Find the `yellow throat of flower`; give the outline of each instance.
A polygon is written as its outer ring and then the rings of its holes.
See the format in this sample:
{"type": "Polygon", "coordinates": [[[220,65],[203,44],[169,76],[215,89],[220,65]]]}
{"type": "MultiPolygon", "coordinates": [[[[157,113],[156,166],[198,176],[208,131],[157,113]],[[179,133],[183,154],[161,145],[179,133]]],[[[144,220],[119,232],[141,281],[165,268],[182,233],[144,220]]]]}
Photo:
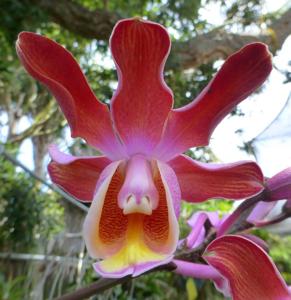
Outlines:
{"type": "Polygon", "coordinates": [[[143,223],[144,215],[140,214],[133,214],[128,216],[128,223],[126,235],[126,241],[121,249],[117,253],[112,256],[107,258],[100,263],[100,267],[107,272],[113,272],[117,270],[121,270],[130,266],[143,263],[161,260],[166,256],[154,252],[145,245],[143,238],[143,223]]]}

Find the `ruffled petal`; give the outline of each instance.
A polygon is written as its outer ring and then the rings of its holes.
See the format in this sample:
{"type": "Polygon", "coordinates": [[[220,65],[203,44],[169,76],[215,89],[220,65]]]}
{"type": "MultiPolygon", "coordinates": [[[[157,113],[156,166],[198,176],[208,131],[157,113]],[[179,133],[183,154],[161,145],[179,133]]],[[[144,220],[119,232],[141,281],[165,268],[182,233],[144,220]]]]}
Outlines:
{"type": "Polygon", "coordinates": [[[179,156],[167,163],[173,168],[177,176],[181,189],[182,199],[191,202],[201,202],[211,198],[241,199],[259,193],[263,188],[263,175],[260,169],[256,163],[248,161],[226,164],[207,164],[195,161],[188,157],[180,154],[179,156]]]}
{"type": "Polygon", "coordinates": [[[151,215],[139,213],[133,213],[125,214],[125,212],[118,204],[118,195],[124,182],[125,178],[123,163],[119,162],[114,162],[107,166],[101,174],[97,185],[95,197],[90,208],[84,223],[84,236],[88,251],[91,256],[102,260],[94,264],[95,270],[104,277],[116,278],[131,274],[133,276],[137,276],[146,271],[156,266],[169,262],[172,258],[178,242],[179,228],[174,203],[178,201],[176,197],[180,199],[177,180],[172,179],[173,171],[169,171],[170,168],[157,163],[158,167],[154,179],[155,185],[159,194],[159,202],[157,207],[152,211],[151,215]]]}
{"type": "Polygon", "coordinates": [[[234,300],[251,300],[255,299],[274,300],[291,300],[291,295],[287,286],[276,267],[272,261],[262,248],[258,246],[253,242],[241,236],[224,236],[215,240],[207,247],[206,252],[203,256],[206,261],[220,272],[229,282],[231,293],[234,300]]]}
{"type": "Polygon", "coordinates": [[[113,119],[122,141],[126,146],[129,155],[138,153],[145,154],[150,154],[155,145],[159,142],[165,121],[172,106],[173,100],[172,93],[163,80],[163,68],[170,49],[170,41],[168,33],[161,25],[136,18],[119,21],[113,31],[110,42],[111,51],[118,71],[118,88],[112,100],[111,105],[113,119]]]}
{"type": "Polygon", "coordinates": [[[207,145],[213,131],[218,124],[227,114],[231,112],[236,105],[247,97],[263,83],[271,71],[272,67],[271,59],[271,55],[267,48],[267,46],[261,43],[253,43],[246,46],[228,58],[222,67],[213,79],[196,99],[188,105],[179,109],[175,109],[170,113],[166,128],[161,143],[156,150],[157,156],[167,160],[185,151],[190,147],[197,146],[207,145]]]}
{"type": "Polygon", "coordinates": [[[50,157],[51,155],[52,160],[48,166],[48,171],[52,181],[59,186],[64,190],[81,201],[87,202],[91,202],[93,199],[96,186],[99,176],[102,171],[111,161],[107,158],[102,156],[98,157],[77,157],[60,152],[56,146],[52,145],[49,149],[50,157]]]}
{"type": "Polygon", "coordinates": [[[95,97],[86,80],[86,79],[77,63],[71,54],[64,48],[55,42],[47,38],[40,35],[28,32],[21,32],[17,41],[16,47],[19,58],[29,74],[47,86],[57,100],[70,126],[72,137],[82,137],[91,145],[96,147],[109,157],[113,159],[117,159],[121,157],[122,150],[120,142],[116,138],[112,125],[108,108],[95,97]]]}

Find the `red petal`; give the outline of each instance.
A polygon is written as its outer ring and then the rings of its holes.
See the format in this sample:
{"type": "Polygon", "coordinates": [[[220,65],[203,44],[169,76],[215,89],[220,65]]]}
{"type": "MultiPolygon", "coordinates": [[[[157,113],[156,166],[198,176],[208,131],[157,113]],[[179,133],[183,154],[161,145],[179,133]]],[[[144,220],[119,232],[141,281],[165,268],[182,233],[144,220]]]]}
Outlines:
{"type": "Polygon", "coordinates": [[[182,194],[182,199],[191,202],[200,202],[212,198],[241,199],[255,194],[259,192],[263,189],[263,175],[260,169],[256,163],[248,161],[239,162],[228,164],[217,164],[203,163],[195,161],[188,157],[180,154],[179,156],[167,163],[174,169],[174,170],[178,178],[182,194]]]}
{"type": "Polygon", "coordinates": [[[138,153],[150,153],[155,145],[159,142],[164,124],[172,105],[173,100],[171,92],[164,82],[162,74],[165,62],[169,52],[170,46],[170,40],[168,34],[164,28],[158,24],[135,18],[121,21],[117,24],[112,34],[110,43],[111,49],[116,65],[118,73],[119,83],[117,91],[112,100],[111,107],[115,124],[123,142],[126,144],[129,154],[138,153]]]}
{"type": "Polygon", "coordinates": [[[111,161],[104,157],[75,157],[61,152],[54,146],[50,148],[50,153],[52,160],[48,166],[48,170],[52,181],[63,189],[70,194],[82,201],[91,202],[93,198],[96,186],[97,181],[101,172],[111,161]]]}
{"type": "Polygon", "coordinates": [[[290,300],[291,298],[288,288],[276,267],[272,261],[262,248],[258,246],[253,242],[241,236],[224,236],[215,240],[208,246],[204,255],[204,259],[212,266],[218,270],[224,277],[228,279],[233,298],[235,300],[290,300]]]}
{"type": "Polygon", "coordinates": [[[180,109],[172,110],[167,125],[163,139],[158,149],[160,156],[168,159],[194,146],[208,145],[211,134],[218,124],[236,105],[247,97],[263,83],[272,69],[271,56],[265,44],[259,43],[254,43],[246,46],[242,49],[228,58],[222,67],[213,79],[196,99],[188,105],[180,109]]]}
{"type": "Polygon", "coordinates": [[[111,157],[115,157],[117,152],[121,146],[115,136],[110,119],[110,114],[107,106],[97,100],[89,86],[79,66],[71,54],[61,46],[48,38],[33,33],[23,32],[19,35],[16,47],[18,55],[22,63],[31,76],[38,80],[48,87],[56,98],[70,126],[73,137],[82,137],[90,144],[96,147],[111,157]]]}

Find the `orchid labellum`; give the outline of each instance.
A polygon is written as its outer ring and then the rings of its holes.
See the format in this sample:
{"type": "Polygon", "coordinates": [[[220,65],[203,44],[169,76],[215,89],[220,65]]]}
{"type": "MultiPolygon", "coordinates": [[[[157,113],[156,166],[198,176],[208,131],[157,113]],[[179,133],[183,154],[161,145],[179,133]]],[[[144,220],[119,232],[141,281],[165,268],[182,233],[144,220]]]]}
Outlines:
{"type": "Polygon", "coordinates": [[[206,164],[195,161],[181,154],[190,147],[207,145],[212,132],[220,121],[239,103],[263,83],[271,70],[271,56],[264,44],[256,43],[248,45],[227,59],[225,63],[210,83],[192,103],[179,109],[173,109],[173,96],[163,79],[163,69],[170,50],[170,38],[165,28],[158,24],[135,18],[119,21],[113,31],[110,41],[110,47],[118,74],[118,87],[111,101],[109,108],[95,97],[78,65],[70,53],[61,46],[49,39],[33,33],[24,32],[20,34],[17,43],[17,51],[21,61],[28,72],[35,78],[47,86],[57,100],[71,128],[72,137],[81,137],[105,155],[97,157],[76,157],[62,153],[54,146],[49,149],[52,160],[48,168],[52,181],[72,195],[85,202],[92,202],[84,224],[84,236],[88,251],[92,257],[102,260],[95,264],[95,269],[105,277],[118,277],[130,274],[136,276],[149,269],[171,260],[178,241],[178,218],[181,199],[192,202],[200,202],[212,197],[239,199],[261,192],[263,179],[261,171],[255,163],[247,161],[229,164],[206,164]]]}

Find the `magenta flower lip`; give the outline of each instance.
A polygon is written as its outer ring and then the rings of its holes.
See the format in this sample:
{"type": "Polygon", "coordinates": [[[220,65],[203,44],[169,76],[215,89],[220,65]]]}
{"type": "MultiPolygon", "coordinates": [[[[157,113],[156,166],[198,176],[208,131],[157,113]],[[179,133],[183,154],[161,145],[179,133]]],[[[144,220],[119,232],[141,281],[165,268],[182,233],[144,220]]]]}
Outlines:
{"type": "Polygon", "coordinates": [[[82,137],[90,145],[102,152],[104,156],[96,157],[76,157],[62,153],[54,146],[49,149],[52,160],[48,167],[52,181],[70,194],[83,201],[92,202],[84,224],[84,237],[90,256],[103,260],[95,265],[95,269],[104,276],[115,277],[131,274],[135,276],[164,261],[168,261],[175,251],[178,241],[179,230],[177,221],[181,199],[192,202],[200,202],[212,197],[240,199],[259,193],[263,187],[263,176],[261,170],[254,162],[246,161],[230,164],[205,164],[194,161],[181,154],[190,147],[206,145],[215,127],[235,106],[249,95],[264,82],[272,69],[271,56],[265,44],[259,43],[250,44],[228,58],[225,63],[210,83],[192,103],[179,109],[173,109],[173,95],[163,78],[163,69],[172,44],[165,28],[158,24],[138,18],[121,20],[116,24],[110,39],[110,48],[116,66],[118,77],[118,87],[110,103],[110,109],[96,98],[89,86],[79,66],[71,54],[60,45],[43,36],[27,32],[20,33],[16,47],[20,60],[30,75],[44,84],[56,98],[70,126],[72,137],[82,137]]]}

